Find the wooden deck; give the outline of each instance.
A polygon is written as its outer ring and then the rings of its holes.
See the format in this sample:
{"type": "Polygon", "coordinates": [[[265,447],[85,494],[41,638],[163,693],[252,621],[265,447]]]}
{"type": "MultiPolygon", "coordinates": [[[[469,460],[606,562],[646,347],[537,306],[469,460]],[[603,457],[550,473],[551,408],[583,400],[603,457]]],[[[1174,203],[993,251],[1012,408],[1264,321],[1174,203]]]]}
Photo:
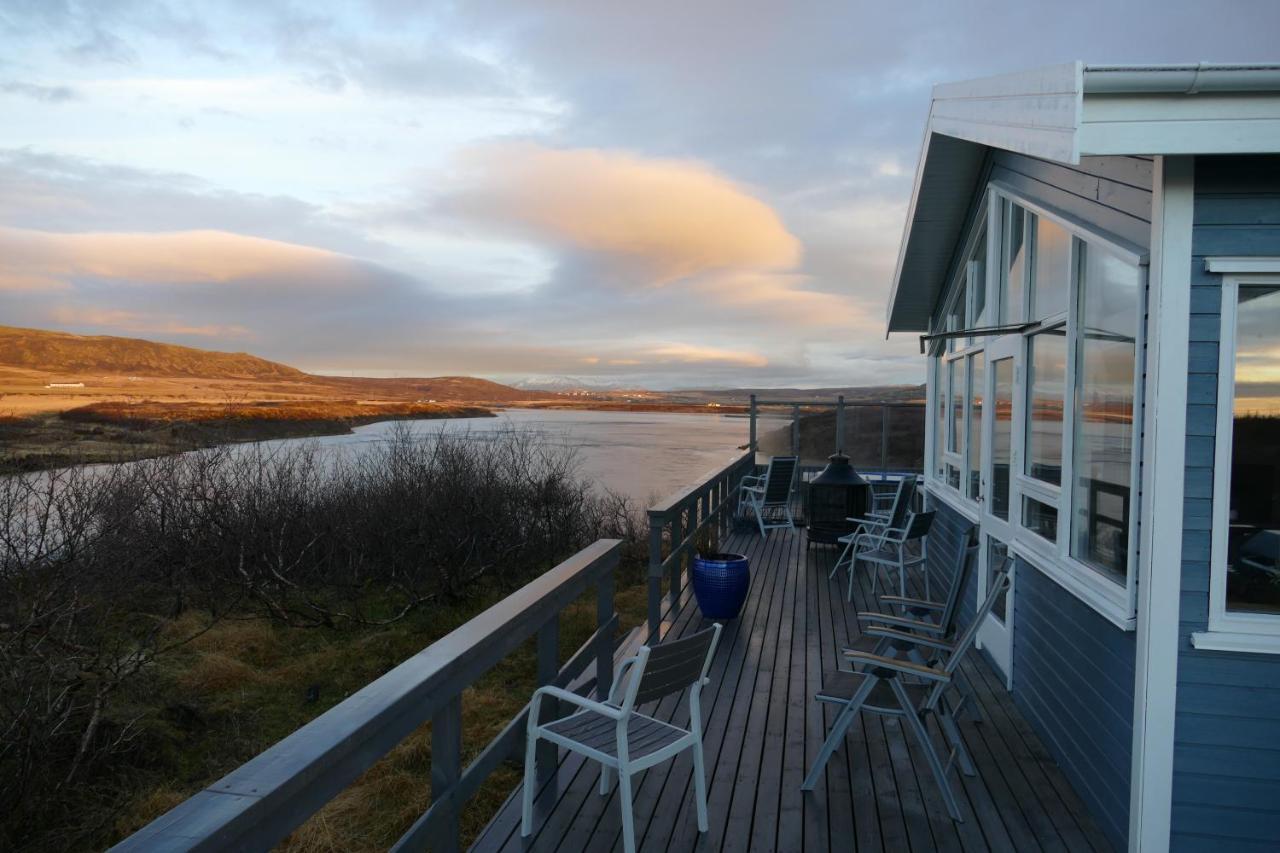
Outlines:
{"type": "MultiPolygon", "coordinates": [[[[827,767],[825,782],[808,795],[799,786],[823,739],[835,712],[812,701],[824,671],[836,668],[839,648],[859,634],[855,611],[874,609],[866,577],[848,605],[837,582],[826,579],[836,552],[824,546],[807,547],[803,532],[773,531],[766,541],[754,533],[737,533],[727,545],[750,555],[753,571],[751,593],[739,619],[726,626],[704,696],[710,831],[701,837],[697,831],[688,753],[637,776],[635,807],[638,848],[647,851],[1002,850],[1106,850],[1111,848],[1028,724],[1020,716],[1001,679],[975,651],[964,670],[975,691],[982,720],[964,719],[961,731],[979,772],[975,777],[952,776],[965,821],[951,822],[924,759],[896,720],[863,714],[827,767]]],[[[525,841],[519,837],[519,790],[476,841],[473,850],[601,851],[622,850],[617,792],[602,798],[597,792],[599,765],[562,752],[557,775],[539,794],[535,836],[525,841]]],[[[671,636],[699,629],[703,620],[687,589],[684,603],[672,617],[671,636]]],[[[687,700],[665,701],[648,712],[683,725],[687,719],[687,700]]]]}

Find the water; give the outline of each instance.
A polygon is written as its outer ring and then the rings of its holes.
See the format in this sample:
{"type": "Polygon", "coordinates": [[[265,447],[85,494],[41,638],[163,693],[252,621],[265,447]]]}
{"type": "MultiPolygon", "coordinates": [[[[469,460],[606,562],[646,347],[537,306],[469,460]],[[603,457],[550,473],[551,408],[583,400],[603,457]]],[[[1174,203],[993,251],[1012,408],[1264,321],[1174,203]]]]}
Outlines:
{"type": "Polygon", "coordinates": [[[598,485],[627,496],[643,506],[697,482],[704,475],[730,461],[748,441],[749,425],[748,418],[712,414],[648,413],[567,410],[512,409],[500,411],[497,417],[375,423],[355,428],[352,434],[263,442],[270,447],[305,441],[314,442],[323,447],[355,449],[388,438],[396,423],[408,423],[419,434],[471,434],[479,441],[496,431],[517,429],[535,432],[549,443],[576,448],[582,475],[598,485]]]}

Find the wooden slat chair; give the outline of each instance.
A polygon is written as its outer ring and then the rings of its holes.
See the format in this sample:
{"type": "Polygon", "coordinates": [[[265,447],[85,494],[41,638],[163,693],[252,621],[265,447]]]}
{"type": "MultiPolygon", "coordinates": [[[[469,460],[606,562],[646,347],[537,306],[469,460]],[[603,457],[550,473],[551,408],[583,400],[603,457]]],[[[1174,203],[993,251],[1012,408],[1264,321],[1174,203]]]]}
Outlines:
{"type": "MultiPolygon", "coordinates": [[[[938,602],[895,595],[882,595],[879,599],[881,603],[898,609],[899,616],[890,613],[865,611],[856,614],[863,631],[849,648],[878,655],[905,658],[924,665],[934,665],[937,661],[937,651],[916,642],[917,637],[941,639],[950,642],[955,640],[960,600],[977,565],[979,552],[978,526],[974,524],[965,529],[957,539],[950,588],[945,601],[938,602]],[[867,632],[867,626],[893,629],[895,636],[885,636],[881,633],[867,632]],[[895,638],[898,631],[912,635],[906,640],[895,638]]],[[[974,693],[963,675],[957,671],[953,679],[954,697],[946,690],[939,701],[946,713],[939,715],[939,720],[957,750],[957,759],[965,775],[973,775],[973,764],[956,730],[949,730],[970,708],[974,693]]]]}
{"type": "Polygon", "coordinates": [[[642,645],[637,654],[621,664],[606,702],[598,702],[550,685],[536,690],[529,713],[522,809],[522,837],[528,837],[533,832],[533,804],[536,785],[536,744],[540,737],[602,764],[599,790],[602,796],[610,793],[610,771],[617,771],[625,853],[635,853],[635,838],[631,778],[636,773],[671,758],[687,748],[692,750],[699,832],[708,830],[700,697],[722,628],[717,623],[691,636],[651,647],[642,645]],[[638,712],[634,708],[689,688],[690,727],[689,731],[638,712]],[[538,722],[541,699],[546,695],[573,704],[580,708],[573,715],[543,724],[538,722]]]}
{"type": "Polygon", "coordinates": [[[863,666],[861,671],[837,671],[824,674],[822,688],[815,700],[841,705],[830,732],[802,785],[802,790],[813,790],[831,756],[843,742],[850,727],[861,711],[900,718],[919,744],[939,786],[951,818],[959,823],[963,818],[948,779],[948,774],[963,747],[953,718],[940,726],[950,745],[950,753],[944,765],[927,727],[928,716],[951,717],[942,699],[947,688],[953,681],[965,656],[972,647],[979,627],[998,599],[1009,587],[1008,559],[993,576],[991,587],[967,628],[955,642],[898,632],[890,628],[869,628],[867,633],[912,642],[937,654],[937,663],[928,665],[854,649],[844,649],[844,656],[854,665],[863,666]]]}
{"type": "Polygon", "coordinates": [[[798,471],[798,458],[793,456],[774,456],[764,473],[743,478],[739,494],[738,515],[743,516],[748,508],[754,514],[762,536],[766,536],[767,529],[785,528],[794,529],[794,521],[791,509],[791,503],[798,471]]]}
{"type": "Polygon", "coordinates": [[[837,539],[844,547],[828,577],[833,579],[842,567],[847,567],[852,575],[858,549],[866,537],[876,535],[889,528],[902,528],[911,509],[918,483],[916,476],[906,476],[899,480],[887,510],[872,509],[862,517],[853,517],[846,520],[858,524],[853,532],[837,539]]]}

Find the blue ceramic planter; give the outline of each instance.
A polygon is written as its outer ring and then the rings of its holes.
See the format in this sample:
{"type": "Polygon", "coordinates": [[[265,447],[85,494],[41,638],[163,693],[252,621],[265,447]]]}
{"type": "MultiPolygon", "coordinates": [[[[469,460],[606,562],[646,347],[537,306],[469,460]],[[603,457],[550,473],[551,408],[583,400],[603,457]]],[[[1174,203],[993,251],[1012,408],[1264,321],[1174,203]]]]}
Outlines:
{"type": "Polygon", "coordinates": [[[747,557],[739,554],[716,553],[695,556],[692,568],[692,585],[701,611],[707,619],[733,619],[737,617],[748,593],[750,581],[750,571],[747,557]]]}

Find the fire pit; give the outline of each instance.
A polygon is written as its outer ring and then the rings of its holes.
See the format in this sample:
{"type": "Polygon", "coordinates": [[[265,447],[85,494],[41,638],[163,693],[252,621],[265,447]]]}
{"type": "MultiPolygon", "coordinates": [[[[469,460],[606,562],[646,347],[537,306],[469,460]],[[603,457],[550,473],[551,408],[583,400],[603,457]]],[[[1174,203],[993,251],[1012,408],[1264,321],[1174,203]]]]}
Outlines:
{"type": "Polygon", "coordinates": [[[856,525],[846,520],[851,517],[863,517],[871,504],[871,487],[853,468],[847,456],[838,451],[829,458],[829,463],[820,474],[809,483],[807,517],[809,542],[836,544],[840,537],[853,532],[856,525]]]}

